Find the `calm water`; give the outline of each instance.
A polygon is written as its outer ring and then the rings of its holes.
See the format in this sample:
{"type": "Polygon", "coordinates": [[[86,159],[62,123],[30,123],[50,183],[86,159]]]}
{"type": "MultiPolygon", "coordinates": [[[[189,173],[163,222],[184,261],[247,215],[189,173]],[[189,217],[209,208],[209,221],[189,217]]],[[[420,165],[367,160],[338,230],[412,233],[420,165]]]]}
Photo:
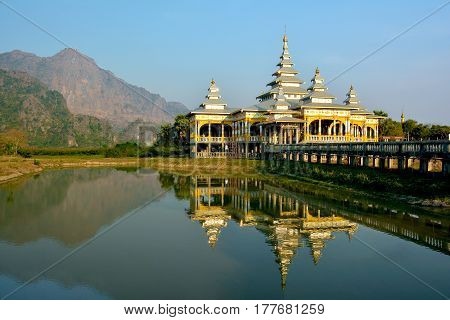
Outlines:
{"type": "Polygon", "coordinates": [[[206,176],[186,177],[159,173],[150,169],[142,171],[111,169],[77,169],[73,170],[48,171],[24,181],[0,186],[0,293],[2,297],[98,234],[103,234],[9,298],[14,299],[302,299],[407,299],[418,298],[435,299],[444,298],[434,290],[450,297],[450,221],[399,204],[361,199],[308,185],[298,194],[287,192],[255,178],[206,176]],[[116,222],[120,222],[107,232],[102,233],[116,222]],[[147,203],[159,195],[156,201],[147,203]]]}

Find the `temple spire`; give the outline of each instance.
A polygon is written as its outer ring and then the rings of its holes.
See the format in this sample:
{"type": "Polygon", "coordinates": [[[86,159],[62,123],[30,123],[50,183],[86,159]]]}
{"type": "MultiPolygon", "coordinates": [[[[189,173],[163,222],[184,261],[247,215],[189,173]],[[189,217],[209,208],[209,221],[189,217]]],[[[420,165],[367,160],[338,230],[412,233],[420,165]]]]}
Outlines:
{"type": "Polygon", "coordinates": [[[313,92],[324,92],[328,89],[327,88],[324,84],[324,78],[320,76],[320,71],[318,67],[316,67],[315,74],[313,78],[311,80],[312,84],[311,85],[308,89],[308,91],[313,92]]]}
{"type": "Polygon", "coordinates": [[[285,33],[283,37],[283,55],[288,54],[286,55],[290,54],[288,52],[288,39],[286,33],[285,33]]]}
{"type": "Polygon", "coordinates": [[[200,106],[201,108],[208,109],[225,109],[227,105],[227,103],[223,100],[221,94],[220,96],[220,91],[216,84],[216,81],[212,78],[208,89],[208,93],[205,97],[206,99],[200,106]]]}
{"type": "Polygon", "coordinates": [[[283,87],[284,92],[287,100],[289,100],[291,104],[296,103],[307,93],[300,85],[304,82],[298,78],[298,71],[294,69],[294,64],[291,59],[288,48],[288,38],[285,32],[282,39],[283,41],[282,54],[281,54],[279,63],[277,64],[278,68],[272,75],[276,78],[267,84],[272,89],[256,97],[261,101],[272,99],[276,96],[278,87],[283,87]]]}
{"type": "Polygon", "coordinates": [[[357,105],[360,103],[358,99],[357,100],[357,95],[356,91],[353,87],[353,85],[351,85],[349,90],[347,94],[346,95],[347,97],[345,101],[344,99],[344,103],[347,105],[357,105]]]}

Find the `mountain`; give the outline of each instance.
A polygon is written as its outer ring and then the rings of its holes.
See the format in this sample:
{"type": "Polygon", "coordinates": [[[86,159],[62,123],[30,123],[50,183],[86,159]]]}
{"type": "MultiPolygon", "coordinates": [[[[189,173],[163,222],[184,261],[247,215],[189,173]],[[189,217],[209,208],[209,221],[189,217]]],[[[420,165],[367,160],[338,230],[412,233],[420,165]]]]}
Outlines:
{"type": "Polygon", "coordinates": [[[170,121],[179,113],[187,113],[188,109],[182,104],[178,102],[168,102],[160,95],[151,93],[143,88],[129,84],[115,76],[112,72],[100,68],[93,59],[73,49],[65,49],[50,57],[39,57],[33,54],[15,50],[11,52],[0,54],[0,68],[10,70],[23,71],[38,79],[51,89],[60,92],[66,100],[69,111],[77,115],[88,115],[107,120],[117,128],[124,128],[133,121],[140,120],[150,123],[159,124],[170,121]]]}
{"type": "Polygon", "coordinates": [[[54,147],[73,146],[95,146],[110,145],[115,141],[112,129],[108,122],[88,115],[72,115],[67,107],[64,97],[58,92],[50,89],[43,83],[24,72],[4,70],[0,69],[0,133],[13,129],[17,129],[25,133],[29,144],[33,146],[50,146],[54,147]]]}

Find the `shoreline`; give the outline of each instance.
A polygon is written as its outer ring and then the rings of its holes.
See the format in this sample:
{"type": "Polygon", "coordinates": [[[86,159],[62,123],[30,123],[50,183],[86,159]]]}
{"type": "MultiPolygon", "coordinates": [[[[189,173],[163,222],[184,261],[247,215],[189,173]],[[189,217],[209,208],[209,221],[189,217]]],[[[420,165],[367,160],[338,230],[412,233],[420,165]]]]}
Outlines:
{"type": "Polygon", "coordinates": [[[16,157],[0,157],[0,184],[3,184],[14,181],[20,178],[40,173],[47,169],[81,168],[98,167],[110,167],[133,166],[137,166],[138,164],[136,158],[111,158],[89,157],[90,156],[82,157],[69,156],[63,157],[56,157],[48,156],[46,157],[39,157],[27,159],[16,157]]]}
{"type": "Polygon", "coordinates": [[[405,204],[429,209],[449,211],[450,204],[446,195],[443,200],[424,196],[400,194],[393,192],[379,192],[357,186],[342,185],[337,182],[321,179],[316,179],[307,175],[293,175],[281,170],[268,170],[266,163],[257,160],[237,159],[202,159],[180,158],[165,158],[159,157],[138,159],[134,158],[105,158],[98,156],[46,156],[24,159],[26,158],[2,156],[0,160],[0,185],[40,173],[48,169],[81,168],[106,167],[143,167],[152,168],[163,171],[185,175],[227,174],[238,175],[242,174],[262,177],[287,190],[295,192],[300,184],[310,184],[324,189],[328,188],[359,195],[393,200],[396,199],[405,204]]]}

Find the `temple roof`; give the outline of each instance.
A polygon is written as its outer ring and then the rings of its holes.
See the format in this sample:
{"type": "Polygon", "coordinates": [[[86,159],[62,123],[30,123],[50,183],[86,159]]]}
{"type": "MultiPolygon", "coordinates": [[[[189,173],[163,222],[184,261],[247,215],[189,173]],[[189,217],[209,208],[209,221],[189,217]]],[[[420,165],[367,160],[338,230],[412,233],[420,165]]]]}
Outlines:
{"type": "Polygon", "coordinates": [[[281,75],[277,77],[269,83],[268,82],[268,86],[272,86],[276,84],[281,82],[292,83],[299,83],[299,84],[303,83],[302,80],[301,80],[294,76],[285,76],[281,75]]]}
{"type": "Polygon", "coordinates": [[[188,114],[222,114],[227,115],[232,113],[236,111],[238,109],[234,108],[216,109],[206,109],[203,107],[199,107],[189,112],[188,114]]]}
{"type": "MultiPolygon", "coordinates": [[[[278,92],[278,87],[281,86],[282,86],[285,94],[305,95],[307,92],[306,90],[301,87],[283,86],[278,83],[270,90],[262,93],[258,96],[257,95],[257,99],[259,99],[267,95],[271,95],[278,92]]],[[[262,103],[266,102],[264,101],[260,102],[262,103]]]]}
{"type": "Polygon", "coordinates": [[[298,74],[299,72],[295,69],[292,67],[288,67],[284,66],[274,72],[272,75],[274,76],[278,76],[278,74],[286,73],[287,74],[298,74]]]}

